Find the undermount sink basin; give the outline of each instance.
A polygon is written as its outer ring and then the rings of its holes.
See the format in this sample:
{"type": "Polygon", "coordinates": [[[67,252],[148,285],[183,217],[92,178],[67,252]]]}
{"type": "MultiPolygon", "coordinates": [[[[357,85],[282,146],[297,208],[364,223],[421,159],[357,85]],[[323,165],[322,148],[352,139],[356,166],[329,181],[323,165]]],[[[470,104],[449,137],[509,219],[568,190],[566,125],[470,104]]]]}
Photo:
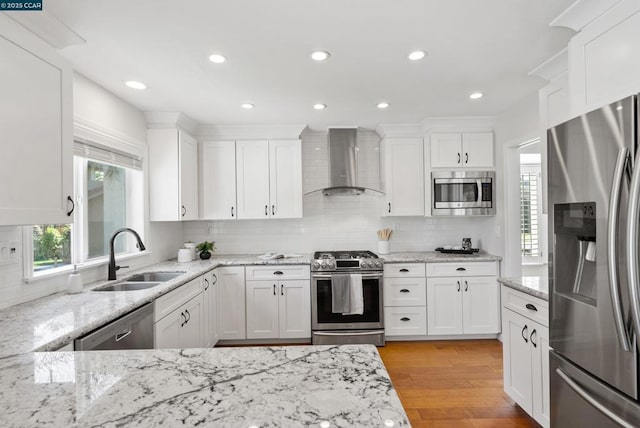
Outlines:
{"type": "Polygon", "coordinates": [[[105,285],[94,289],[94,291],[137,291],[152,288],[161,284],[163,282],[157,281],[140,281],[134,282],[126,281],[120,283],[105,285]]]}
{"type": "Polygon", "coordinates": [[[175,271],[177,272],[150,272],[138,274],[132,276],[126,279],[126,282],[165,282],[171,280],[180,276],[186,272],[175,271]]]}

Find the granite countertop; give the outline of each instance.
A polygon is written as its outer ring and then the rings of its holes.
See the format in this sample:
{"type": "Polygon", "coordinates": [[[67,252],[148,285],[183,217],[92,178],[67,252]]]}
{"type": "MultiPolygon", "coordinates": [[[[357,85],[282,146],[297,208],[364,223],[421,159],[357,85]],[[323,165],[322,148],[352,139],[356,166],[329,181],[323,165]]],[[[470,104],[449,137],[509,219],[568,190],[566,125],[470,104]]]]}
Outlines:
{"type": "Polygon", "coordinates": [[[410,424],[377,351],[373,345],[342,345],[338,346],[308,346],[171,350],[63,352],[31,353],[0,358],[0,425],[4,427],[45,426],[160,426],[280,427],[287,426],[344,427],[362,426],[381,427],[406,427],[410,424]]]}
{"type": "Polygon", "coordinates": [[[432,251],[419,252],[396,252],[386,255],[379,255],[386,263],[429,263],[464,262],[484,262],[499,261],[503,259],[501,257],[485,253],[477,253],[469,255],[448,254],[432,251]]]}
{"type": "Polygon", "coordinates": [[[198,260],[187,263],[179,263],[175,260],[160,263],[120,275],[119,280],[140,272],[163,271],[185,271],[184,275],[146,290],[114,292],[99,292],[91,290],[99,286],[118,281],[102,281],[86,285],[82,293],[74,294],[59,293],[0,310],[0,330],[4,332],[0,338],[0,357],[36,351],[46,351],[55,350],[81,336],[147,303],[205,273],[220,266],[255,265],[309,264],[310,256],[263,261],[255,255],[216,255],[207,260],[198,260]]]}
{"type": "Polygon", "coordinates": [[[539,298],[548,301],[549,288],[548,277],[546,276],[523,276],[516,278],[498,278],[498,281],[506,286],[539,298]]]}

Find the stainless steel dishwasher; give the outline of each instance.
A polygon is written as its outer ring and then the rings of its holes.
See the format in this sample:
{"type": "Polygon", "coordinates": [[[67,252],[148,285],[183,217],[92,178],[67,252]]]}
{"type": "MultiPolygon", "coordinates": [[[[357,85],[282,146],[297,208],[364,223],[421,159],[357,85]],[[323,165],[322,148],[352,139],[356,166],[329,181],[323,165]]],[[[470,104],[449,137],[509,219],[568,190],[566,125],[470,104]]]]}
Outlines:
{"type": "Polygon", "coordinates": [[[76,351],[99,350],[147,349],[153,349],[154,344],[153,333],[153,304],[150,303],[129,313],[106,325],[74,341],[74,348],[76,351]]]}

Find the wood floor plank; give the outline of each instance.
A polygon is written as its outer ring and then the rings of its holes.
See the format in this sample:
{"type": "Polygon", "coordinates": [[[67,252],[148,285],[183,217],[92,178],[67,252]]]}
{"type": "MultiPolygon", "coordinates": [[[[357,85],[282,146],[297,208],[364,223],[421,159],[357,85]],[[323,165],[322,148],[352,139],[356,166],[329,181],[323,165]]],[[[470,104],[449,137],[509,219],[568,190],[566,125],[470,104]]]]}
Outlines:
{"type": "Polygon", "coordinates": [[[540,427],[537,423],[530,417],[504,393],[502,379],[502,344],[496,340],[460,341],[394,342],[387,342],[386,346],[378,349],[413,427],[499,428],[508,427],[521,428],[540,427]]]}

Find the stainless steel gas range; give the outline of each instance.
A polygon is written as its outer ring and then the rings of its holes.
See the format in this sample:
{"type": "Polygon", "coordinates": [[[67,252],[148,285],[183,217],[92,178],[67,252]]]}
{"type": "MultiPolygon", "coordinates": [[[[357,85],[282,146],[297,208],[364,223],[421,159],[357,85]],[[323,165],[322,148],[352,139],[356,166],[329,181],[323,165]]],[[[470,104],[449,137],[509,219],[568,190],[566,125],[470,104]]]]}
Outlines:
{"type": "Polygon", "coordinates": [[[314,253],[314,259],[311,264],[312,278],[312,344],[373,344],[379,346],[384,346],[383,294],[383,264],[376,254],[370,251],[323,251],[314,253]],[[363,314],[351,315],[332,312],[332,279],[335,275],[358,274],[362,276],[363,304],[363,314]]]}

